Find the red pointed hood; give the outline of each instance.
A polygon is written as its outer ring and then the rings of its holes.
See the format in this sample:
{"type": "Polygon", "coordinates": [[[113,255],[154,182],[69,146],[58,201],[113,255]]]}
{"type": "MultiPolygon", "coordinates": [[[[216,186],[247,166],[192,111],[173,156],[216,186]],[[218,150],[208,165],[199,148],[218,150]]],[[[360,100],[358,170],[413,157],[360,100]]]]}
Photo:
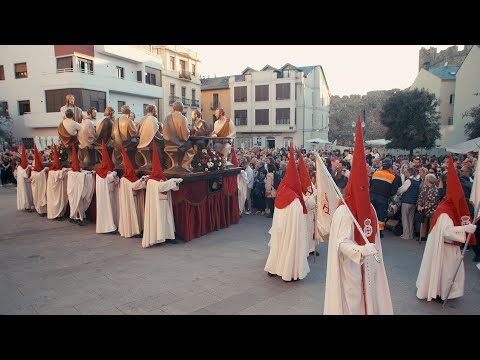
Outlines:
{"type": "Polygon", "coordinates": [[[278,187],[278,188],[275,200],[275,207],[279,209],[284,209],[289,205],[297,198],[298,198],[303,208],[303,213],[307,215],[307,210],[304,202],[302,193],[302,189],[299,176],[295,162],[295,157],[293,149],[293,144],[290,147],[290,157],[288,165],[285,176],[278,187]]]}
{"type": "MultiPolygon", "coordinates": [[[[352,163],[353,163],[346,189],[345,190],[345,200],[349,208],[355,217],[370,242],[375,244],[378,226],[377,218],[374,209],[370,202],[369,187],[369,181],[367,169],[360,115],[359,114],[356,130],[356,138],[352,163]]],[[[354,227],[354,238],[358,245],[364,245],[365,241],[356,227],[354,227]]]]}
{"type": "Polygon", "coordinates": [[[77,153],[75,149],[74,144],[72,144],[72,171],[79,172],[81,171],[78,159],[77,153]]]}
{"type": "Polygon", "coordinates": [[[34,171],[38,172],[42,171],[43,167],[42,163],[42,159],[35,144],[34,145],[34,161],[35,159],[34,171]]]}
{"type": "Polygon", "coordinates": [[[107,176],[108,172],[112,172],[113,171],[113,167],[110,160],[106,146],[103,140],[102,141],[102,160],[101,167],[97,169],[96,170],[97,176],[98,174],[101,178],[105,178],[107,176]]]}
{"type": "Polygon", "coordinates": [[[300,148],[298,151],[300,174],[299,172],[302,191],[304,195],[308,192],[312,193],[312,183],[307,169],[300,148]]]}
{"type": "Polygon", "coordinates": [[[235,149],[234,144],[232,144],[231,159],[231,161],[234,166],[235,167],[239,167],[239,164],[235,149]]]}
{"type": "Polygon", "coordinates": [[[21,162],[20,166],[24,169],[27,169],[28,165],[28,162],[26,154],[25,146],[23,143],[22,148],[22,155],[21,162]]]}
{"type": "MultiPolygon", "coordinates": [[[[453,162],[452,156],[450,153],[449,158],[447,178],[447,190],[446,195],[442,200],[435,211],[430,230],[434,227],[440,215],[446,213],[452,220],[455,226],[461,226],[472,222],[468,206],[462,186],[461,186],[459,178],[453,162]]],[[[475,234],[472,233],[469,244],[475,245],[476,243],[475,234]]],[[[455,242],[456,245],[462,245],[458,242],[455,242]]]]}
{"type": "Polygon", "coordinates": [[[135,171],[126,152],[124,148],[122,146],[122,153],[124,165],[124,173],[122,177],[127,179],[131,182],[135,182],[139,179],[138,178],[135,173],[135,171]]]}
{"type": "Polygon", "coordinates": [[[52,157],[53,157],[52,165],[49,167],[49,171],[55,171],[62,170],[62,166],[61,166],[58,154],[56,145],[54,143],[53,145],[53,153],[52,157]]]}
{"type": "Polygon", "coordinates": [[[154,140],[153,145],[152,168],[152,174],[150,175],[148,180],[152,180],[159,181],[163,180],[163,181],[167,180],[163,173],[162,167],[160,163],[158,155],[156,145],[154,140]]]}

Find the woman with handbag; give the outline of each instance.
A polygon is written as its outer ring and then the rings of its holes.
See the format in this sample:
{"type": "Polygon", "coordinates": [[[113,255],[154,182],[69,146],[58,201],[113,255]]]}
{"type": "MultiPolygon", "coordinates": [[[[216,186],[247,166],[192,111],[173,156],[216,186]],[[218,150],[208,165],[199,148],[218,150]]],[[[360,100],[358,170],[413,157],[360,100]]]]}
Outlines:
{"type": "Polygon", "coordinates": [[[424,181],[424,185],[419,195],[417,203],[417,208],[420,213],[424,214],[424,218],[422,224],[420,234],[420,241],[426,240],[434,213],[440,201],[439,190],[435,184],[437,180],[436,176],[432,174],[426,174],[424,181]]]}

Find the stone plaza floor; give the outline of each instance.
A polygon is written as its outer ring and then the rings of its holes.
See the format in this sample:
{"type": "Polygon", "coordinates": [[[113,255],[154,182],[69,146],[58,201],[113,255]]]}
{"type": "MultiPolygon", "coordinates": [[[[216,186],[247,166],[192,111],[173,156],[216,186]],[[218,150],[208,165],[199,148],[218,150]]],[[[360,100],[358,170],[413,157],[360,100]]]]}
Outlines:
{"type": "MultiPolygon", "coordinates": [[[[144,250],[138,238],[125,239],[117,235],[100,235],[95,233],[95,225],[91,224],[81,227],[65,221],[48,220],[34,213],[16,210],[16,188],[5,185],[0,191],[0,314],[153,314],[157,315],[178,314],[323,314],[326,268],[327,242],[318,246],[319,258],[309,257],[310,273],[301,281],[286,283],[278,277],[271,277],[263,270],[268,254],[269,229],[271,219],[253,215],[243,216],[238,224],[187,242],[179,240],[177,244],[164,243],[144,250]]],[[[383,242],[384,258],[395,314],[480,314],[480,272],[472,261],[473,253],[468,250],[465,261],[466,277],[465,294],[462,298],[449,301],[445,310],[437,303],[417,300],[415,283],[424,248],[415,241],[406,241],[387,232],[383,242]]]]}

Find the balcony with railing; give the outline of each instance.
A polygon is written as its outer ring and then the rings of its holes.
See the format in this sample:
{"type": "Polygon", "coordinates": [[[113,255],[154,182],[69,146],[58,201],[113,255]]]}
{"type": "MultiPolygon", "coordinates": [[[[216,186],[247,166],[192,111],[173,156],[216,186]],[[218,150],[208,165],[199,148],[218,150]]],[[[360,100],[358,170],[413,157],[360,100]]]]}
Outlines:
{"type": "Polygon", "coordinates": [[[183,97],[182,98],[182,102],[184,106],[186,106],[190,107],[191,103],[191,100],[187,98],[183,97]]]}
{"type": "Polygon", "coordinates": [[[84,73],[90,75],[94,75],[94,71],[92,70],[85,69],[79,68],[64,68],[62,69],[58,69],[57,68],[56,73],[75,73],[73,72],[84,73]]]}
{"type": "Polygon", "coordinates": [[[179,73],[179,77],[180,79],[184,79],[191,80],[192,78],[192,73],[190,71],[184,70],[180,70],[179,73]]]}
{"type": "Polygon", "coordinates": [[[78,68],[64,68],[58,69],[53,73],[43,72],[41,81],[44,86],[51,88],[56,87],[65,87],[66,84],[80,84],[86,86],[92,86],[105,88],[111,91],[143,96],[154,98],[163,98],[163,91],[162,87],[127,78],[120,78],[116,75],[107,74],[97,71],[78,68]]]}
{"type": "Polygon", "coordinates": [[[170,95],[169,98],[169,105],[171,105],[175,102],[180,101],[180,98],[176,96],[170,95]]]}
{"type": "Polygon", "coordinates": [[[191,107],[194,108],[198,108],[199,106],[199,100],[192,99],[191,107]]]}
{"type": "Polygon", "coordinates": [[[243,117],[237,117],[239,118],[235,118],[234,121],[235,126],[246,126],[247,124],[247,118],[243,117]]]}

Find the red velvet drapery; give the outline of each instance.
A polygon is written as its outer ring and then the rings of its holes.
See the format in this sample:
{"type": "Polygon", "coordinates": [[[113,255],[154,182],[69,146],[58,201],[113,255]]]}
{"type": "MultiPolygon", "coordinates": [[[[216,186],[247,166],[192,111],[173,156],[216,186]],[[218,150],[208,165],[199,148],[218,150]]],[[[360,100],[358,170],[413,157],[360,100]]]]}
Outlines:
{"type": "Polygon", "coordinates": [[[180,190],[172,192],[172,200],[176,231],[177,235],[185,241],[189,241],[213,231],[230,226],[230,225],[238,222],[240,218],[238,200],[237,174],[232,176],[224,176],[222,190],[212,193],[208,193],[208,180],[203,180],[184,184],[180,184],[180,190]]]}

